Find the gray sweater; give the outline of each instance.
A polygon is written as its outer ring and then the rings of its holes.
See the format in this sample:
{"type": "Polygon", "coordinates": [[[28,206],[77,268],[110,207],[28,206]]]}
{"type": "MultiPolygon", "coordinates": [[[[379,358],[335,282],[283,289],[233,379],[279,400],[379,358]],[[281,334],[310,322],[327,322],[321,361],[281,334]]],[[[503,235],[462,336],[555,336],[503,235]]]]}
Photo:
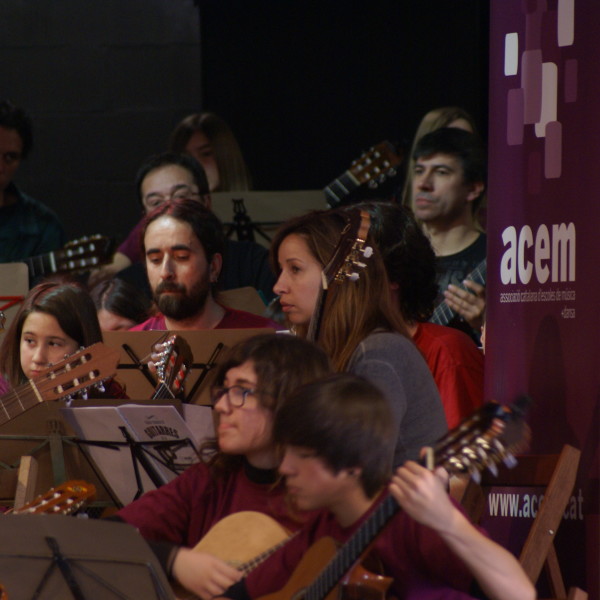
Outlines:
{"type": "Polygon", "coordinates": [[[447,432],[447,424],[443,408],[435,382],[425,361],[412,341],[397,333],[387,332],[376,332],[368,336],[358,345],[351,358],[347,370],[352,373],[363,377],[378,387],[390,401],[398,426],[398,436],[394,458],[394,466],[399,466],[407,460],[416,460],[419,456],[420,449],[435,442],[447,432]]]}

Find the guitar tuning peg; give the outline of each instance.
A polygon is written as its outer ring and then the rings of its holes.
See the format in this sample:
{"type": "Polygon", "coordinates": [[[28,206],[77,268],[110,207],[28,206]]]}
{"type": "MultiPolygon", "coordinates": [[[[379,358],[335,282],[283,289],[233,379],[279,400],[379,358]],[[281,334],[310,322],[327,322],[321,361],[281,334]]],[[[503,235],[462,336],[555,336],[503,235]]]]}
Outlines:
{"type": "Polygon", "coordinates": [[[366,258],[370,258],[373,254],[373,248],[370,246],[366,246],[362,251],[363,256],[366,258]]]}
{"type": "Polygon", "coordinates": [[[348,274],[347,273],[347,278],[351,281],[355,282],[356,281],[359,279],[359,274],[355,272],[353,272],[348,274]]]}
{"type": "Polygon", "coordinates": [[[479,485],[481,482],[481,475],[479,471],[477,470],[472,470],[470,473],[471,478],[475,483],[479,485]]]}
{"type": "Polygon", "coordinates": [[[105,393],[106,391],[106,389],[102,382],[99,382],[96,386],[97,390],[101,393],[105,393]]]}
{"type": "Polygon", "coordinates": [[[352,261],[353,266],[356,268],[360,269],[364,269],[366,266],[366,264],[362,262],[358,261],[352,261]]]}
{"type": "Polygon", "coordinates": [[[489,471],[495,477],[499,476],[498,475],[498,469],[495,463],[491,462],[487,465],[488,472],[489,471]]]}
{"type": "Polygon", "coordinates": [[[504,457],[503,461],[506,467],[510,469],[514,468],[517,464],[518,462],[514,455],[509,453],[504,457]]]}

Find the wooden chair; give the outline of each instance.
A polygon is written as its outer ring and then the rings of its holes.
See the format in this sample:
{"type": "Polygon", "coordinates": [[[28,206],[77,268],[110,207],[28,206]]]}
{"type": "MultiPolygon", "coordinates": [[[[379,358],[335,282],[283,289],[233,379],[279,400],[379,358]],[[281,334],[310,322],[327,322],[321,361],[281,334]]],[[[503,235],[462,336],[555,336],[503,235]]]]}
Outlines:
{"type": "Polygon", "coordinates": [[[546,571],[551,592],[554,600],[587,600],[588,594],[579,588],[570,588],[567,594],[553,541],[574,488],[580,456],[580,450],[566,444],[559,455],[528,455],[518,456],[518,465],[511,470],[501,465],[497,476],[484,472],[480,485],[472,481],[462,486],[460,481],[451,487],[451,493],[462,505],[475,524],[480,521],[487,502],[487,495],[491,487],[545,487],[544,498],[540,505],[519,557],[521,565],[532,582],[536,584],[544,567],[546,571]]]}

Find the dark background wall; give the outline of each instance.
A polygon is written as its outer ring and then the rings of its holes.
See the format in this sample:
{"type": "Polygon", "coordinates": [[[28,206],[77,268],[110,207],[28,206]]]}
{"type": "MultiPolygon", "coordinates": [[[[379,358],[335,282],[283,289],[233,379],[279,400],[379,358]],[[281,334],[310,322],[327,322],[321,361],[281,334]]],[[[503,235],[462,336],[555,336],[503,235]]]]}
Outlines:
{"type": "Polygon", "coordinates": [[[8,97],[31,112],[35,128],[35,150],[19,172],[18,183],[29,193],[52,206],[63,220],[70,238],[97,231],[123,238],[139,215],[131,184],[137,167],[147,155],[163,150],[170,130],[182,116],[198,109],[214,110],[231,123],[254,174],[257,189],[320,189],[345,169],[367,147],[385,138],[409,142],[423,113],[436,106],[458,104],[473,112],[484,131],[487,122],[488,5],[482,0],[418,0],[377,0],[367,3],[260,0],[108,0],[84,2],[73,0],[3,0],[0,5],[0,97],[8,97]]]}

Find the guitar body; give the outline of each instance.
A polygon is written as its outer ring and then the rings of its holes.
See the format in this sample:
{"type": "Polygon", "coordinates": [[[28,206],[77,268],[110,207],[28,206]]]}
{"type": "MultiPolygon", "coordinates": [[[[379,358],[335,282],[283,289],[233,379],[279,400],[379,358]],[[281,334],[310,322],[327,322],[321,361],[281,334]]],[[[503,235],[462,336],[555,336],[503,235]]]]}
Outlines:
{"type": "MultiPolygon", "coordinates": [[[[277,592],[264,596],[259,600],[302,600],[307,587],[313,583],[317,574],[334,558],[339,548],[337,543],[331,537],[323,537],[313,544],[305,554],[285,586],[277,592]]],[[[350,600],[372,600],[383,599],[392,582],[391,578],[376,574],[366,570],[361,564],[356,564],[327,595],[319,600],[335,600],[339,598],[344,598],[350,600]]]]}
{"type": "MultiPolygon", "coordinates": [[[[192,550],[196,552],[201,552],[213,555],[237,568],[246,575],[268,557],[289,539],[290,533],[271,517],[263,513],[252,511],[240,511],[227,516],[222,519],[211,528],[192,550]]],[[[190,600],[198,598],[186,590],[181,586],[175,583],[173,590],[178,600],[190,600]]]]}
{"type": "Polygon", "coordinates": [[[288,540],[290,533],[272,518],[265,514],[253,511],[241,511],[227,516],[213,526],[194,548],[194,551],[209,553],[244,571],[247,563],[253,563],[265,553],[288,540]]]}

